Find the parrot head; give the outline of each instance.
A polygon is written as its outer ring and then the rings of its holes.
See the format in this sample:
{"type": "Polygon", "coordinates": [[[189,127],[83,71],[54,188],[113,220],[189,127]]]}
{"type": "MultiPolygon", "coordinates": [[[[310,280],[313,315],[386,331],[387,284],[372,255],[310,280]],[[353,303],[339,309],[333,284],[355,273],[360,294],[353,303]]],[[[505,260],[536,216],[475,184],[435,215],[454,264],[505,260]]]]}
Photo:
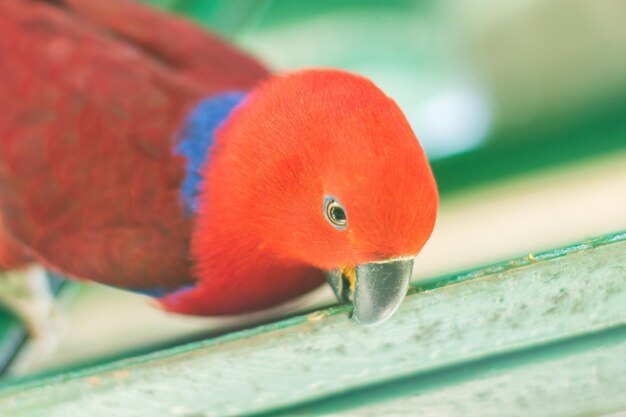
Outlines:
{"type": "Polygon", "coordinates": [[[251,304],[263,307],[309,290],[312,282],[319,284],[319,275],[324,275],[339,298],[354,304],[353,318],[364,325],[380,323],[396,311],[406,293],[414,260],[433,230],[438,204],[438,192],[428,161],[412,129],[396,103],[365,78],[336,70],[307,70],[268,79],[255,88],[235,110],[219,130],[210,157],[193,245],[199,275],[205,274],[208,283],[216,273],[230,274],[232,281],[252,289],[245,292],[247,298],[260,298],[251,304]],[[230,269],[222,268],[222,263],[230,263],[230,269]],[[281,264],[286,272],[281,278],[281,264]]]}

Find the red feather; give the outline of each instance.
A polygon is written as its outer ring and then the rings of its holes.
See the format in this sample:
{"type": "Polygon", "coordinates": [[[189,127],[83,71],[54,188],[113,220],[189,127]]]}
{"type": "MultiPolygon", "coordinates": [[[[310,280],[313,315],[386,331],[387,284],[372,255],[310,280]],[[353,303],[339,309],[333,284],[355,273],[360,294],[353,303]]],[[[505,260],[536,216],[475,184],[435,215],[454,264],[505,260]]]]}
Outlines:
{"type": "Polygon", "coordinates": [[[218,132],[207,170],[202,203],[194,231],[192,252],[197,263],[198,287],[165,298],[164,303],[167,308],[194,314],[224,314],[265,308],[302,294],[324,282],[323,270],[397,257],[418,254],[434,228],[438,200],[435,182],[426,157],[406,119],[397,105],[368,80],[342,71],[324,70],[309,70],[289,75],[271,78],[255,89],[218,132]],[[323,205],[326,196],[336,196],[346,209],[349,227],[342,231],[333,228],[324,217],[323,205]]]}
{"type": "Polygon", "coordinates": [[[273,77],[255,86],[268,73],[257,62],[190,24],[123,0],[63,0],[61,9],[40,1],[4,0],[0,5],[0,122],[0,208],[9,235],[0,235],[0,254],[14,253],[16,240],[45,265],[70,276],[133,288],[193,286],[161,300],[166,309],[191,314],[229,314],[262,309],[302,294],[324,282],[324,270],[419,253],[434,227],[438,198],[432,172],[414,133],[397,105],[366,79],[340,71],[318,70],[273,77]],[[184,116],[200,99],[225,90],[253,88],[251,92],[218,131],[206,168],[199,212],[193,220],[186,216],[179,196],[185,161],[172,155],[173,140],[184,116]],[[323,203],[327,196],[336,197],[345,207],[349,225],[342,231],[333,228],[324,217],[323,203]]]}
{"type": "Polygon", "coordinates": [[[8,232],[2,220],[1,213],[0,214],[0,271],[14,269],[24,265],[30,261],[32,261],[25,247],[15,240],[8,232]]]}
{"type": "MultiPolygon", "coordinates": [[[[31,249],[39,261],[67,275],[125,287],[176,287],[194,280],[190,270],[189,245],[191,226],[179,201],[179,185],[183,175],[183,161],[172,155],[172,143],[183,116],[200,98],[225,90],[249,88],[268,73],[257,62],[189,23],[123,0],[101,2],[69,0],[61,8],[39,1],[3,0],[0,5],[0,108],[0,202],[7,229],[21,244],[31,249]]],[[[8,239],[0,239],[1,253],[15,252],[14,242],[7,246],[8,239]]]]}

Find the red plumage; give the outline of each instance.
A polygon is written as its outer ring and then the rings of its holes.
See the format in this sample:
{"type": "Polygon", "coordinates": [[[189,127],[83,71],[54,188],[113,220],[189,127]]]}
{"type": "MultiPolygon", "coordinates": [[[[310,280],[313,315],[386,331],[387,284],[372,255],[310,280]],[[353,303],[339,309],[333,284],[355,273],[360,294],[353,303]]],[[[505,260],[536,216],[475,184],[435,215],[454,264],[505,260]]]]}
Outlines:
{"type": "Polygon", "coordinates": [[[192,250],[200,279],[198,287],[165,299],[165,305],[173,309],[198,314],[221,314],[267,307],[308,291],[324,281],[323,271],[343,266],[354,265],[401,256],[416,255],[429,237],[434,226],[438,200],[436,186],[426,158],[409,124],[397,105],[372,83],[361,77],[335,70],[309,70],[264,81],[218,132],[206,174],[205,192],[194,233],[192,250]],[[345,231],[336,230],[327,223],[322,210],[325,195],[337,197],[346,207],[349,225],[345,231]]]}
{"type": "Polygon", "coordinates": [[[165,309],[191,314],[229,314],[266,308],[306,292],[323,283],[325,270],[418,254],[433,229],[437,206],[437,189],[425,156],[411,128],[396,104],[366,79],[340,71],[312,70],[267,79],[267,71],[252,59],[189,24],[123,0],[106,1],[64,0],[62,9],[39,1],[5,0],[0,6],[0,74],[0,105],[4,109],[0,116],[0,203],[9,239],[0,236],[0,242],[14,258],[18,240],[36,259],[66,275],[131,288],[194,286],[162,299],[165,309]],[[201,98],[223,91],[243,89],[252,91],[218,131],[205,170],[199,211],[193,218],[185,215],[180,193],[185,161],[173,155],[173,141],[183,118],[201,98]],[[324,201],[330,196],[344,203],[348,220],[345,231],[331,227],[324,215],[324,201]]]}
{"type": "MultiPolygon", "coordinates": [[[[7,229],[44,264],[67,275],[125,287],[176,287],[193,280],[188,250],[191,225],[180,203],[178,186],[183,174],[183,161],[171,154],[172,142],[184,114],[202,97],[235,88],[249,88],[268,74],[260,64],[213,36],[186,22],[124,0],[105,1],[67,0],[61,8],[40,1],[2,0],[0,7],[0,200],[7,229]]],[[[12,253],[14,265],[18,249],[6,239],[0,239],[1,253],[12,253]]]]}
{"type": "Polygon", "coordinates": [[[18,268],[29,262],[31,259],[26,248],[13,238],[9,233],[3,222],[0,211],[0,271],[18,268]]]}

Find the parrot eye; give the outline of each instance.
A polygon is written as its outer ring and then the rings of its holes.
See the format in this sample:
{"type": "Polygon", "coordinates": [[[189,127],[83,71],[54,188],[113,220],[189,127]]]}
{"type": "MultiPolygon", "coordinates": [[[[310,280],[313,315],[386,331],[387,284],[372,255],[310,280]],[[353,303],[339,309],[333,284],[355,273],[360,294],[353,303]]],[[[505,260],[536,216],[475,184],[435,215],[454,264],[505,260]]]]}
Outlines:
{"type": "Polygon", "coordinates": [[[326,219],[337,229],[342,230],[346,228],[347,224],[347,219],[346,215],[345,210],[341,204],[335,199],[331,197],[327,197],[325,200],[324,209],[326,219]]]}

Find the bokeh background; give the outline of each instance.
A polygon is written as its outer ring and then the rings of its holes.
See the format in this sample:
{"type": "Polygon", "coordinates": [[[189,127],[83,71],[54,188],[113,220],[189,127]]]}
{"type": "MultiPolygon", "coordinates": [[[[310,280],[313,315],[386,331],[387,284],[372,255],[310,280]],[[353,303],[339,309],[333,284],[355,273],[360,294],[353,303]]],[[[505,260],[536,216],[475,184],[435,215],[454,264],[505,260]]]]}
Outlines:
{"type": "MultiPolygon", "coordinates": [[[[279,71],[310,67],[338,67],[370,77],[402,107],[431,159],[442,197],[438,222],[433,236],[416,263],[413,278],[426,280],[510,258],[570,244],[586,238],[626,229],[626,3],[622,1],[518,0],[499,2],[480,0],[385,0],[237,0],[143,0],[149,4],[192,19],[217,32],[279,71]]],[[[298,309],[309,309],[334,302],[327,288],[276,311],[241,318],[205,319],[168,316],[150,306],[146,298],[97,285],[65,284],[59,295],[65,319],[58,352],[47,357],[30,353],[26,344],[5,375],[36,375],[97,363],[227,331],[298,309]]],[[[0,323],[0,333],[6,339],[24,337],[15,321],[4,318],[0,323]]]]}

